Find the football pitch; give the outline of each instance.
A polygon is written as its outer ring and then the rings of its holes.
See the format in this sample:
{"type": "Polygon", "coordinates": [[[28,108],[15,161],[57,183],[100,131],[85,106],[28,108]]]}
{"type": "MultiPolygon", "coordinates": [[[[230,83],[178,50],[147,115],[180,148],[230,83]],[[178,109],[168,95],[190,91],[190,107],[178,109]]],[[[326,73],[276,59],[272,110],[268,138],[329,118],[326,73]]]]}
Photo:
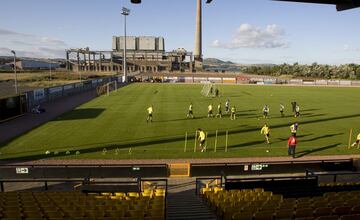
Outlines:
{"type": "Polygon", "coordinates": [[[63,158],[80,159],[88,158],[109,159],[149,159],[174,158],[254,157],[287,156],[287,139],[290,135],[289,126],[296,121],[299,122],[297,156],[318,155],[355,154],[360,152],[355,148],[348,149],[349,131],[353,129],[353,141],[356,134],[360,132],[360,113],[359,108],[360,88],[306,87],[274,86],[228,85],[217,85],[221,96],[216,98],[205,97],[200,94],[203,85],[197,84],[145,84],[140,83],[129,85],[113,92],[108,96],[101,96],[79,107],[0,146],[0,159],[20,159],[63,158]],[[217,104],[222,103],[224,113],[224,104],[228,98],[231,106],[236,105],[237,119],[232,121],[227,114],[220,118],[207,118],[207,106],[212,103],[215,115],[217,111],[217,104]],[[207,152],[201,153],[197,145],[194,151],[195,130],[201,128],[208,133],[207,143],[207,152]],[[260,134],[260,130],[264,123],[268,124],[271,130],[270,137],[271,145],[266,144],[264,136],[260,134]],[[296,101],[300,106],[301,117],[294,118],[291,108],[291,101],[296,101]],[[152,104],[154,109],[152,124],[146,122],[147,109],[152,104]],[[266,119],[262,118],[262,108],[266,103],[270,108],[270,118],[266,119]],[[190,101],[193,105],[195,118],[190,120],[186,117],[190,101]],[[285,117],[281,117],[279,111],[280,102],[285,105],[285,117]],[[185,137],[187,132],[187,142],[185,137]]]}

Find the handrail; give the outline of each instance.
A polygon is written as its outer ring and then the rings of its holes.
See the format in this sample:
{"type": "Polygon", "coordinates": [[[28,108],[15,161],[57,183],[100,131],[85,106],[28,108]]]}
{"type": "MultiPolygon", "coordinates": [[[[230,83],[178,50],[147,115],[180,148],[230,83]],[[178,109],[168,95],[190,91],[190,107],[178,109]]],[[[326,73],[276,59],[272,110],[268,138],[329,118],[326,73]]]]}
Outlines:
{"type": "Polygon", "coordinates": [[[212,180],[210,181],[220,180],[220,184],[222,187],[223,183],[222,179],[223,177],[221,176],[219,177],[208,177],[196,178],[195,189],[195,195],[199,195],[199,190],[202,188],[199,188],[199,186],[201,182],[201,180],[212,180]]]}

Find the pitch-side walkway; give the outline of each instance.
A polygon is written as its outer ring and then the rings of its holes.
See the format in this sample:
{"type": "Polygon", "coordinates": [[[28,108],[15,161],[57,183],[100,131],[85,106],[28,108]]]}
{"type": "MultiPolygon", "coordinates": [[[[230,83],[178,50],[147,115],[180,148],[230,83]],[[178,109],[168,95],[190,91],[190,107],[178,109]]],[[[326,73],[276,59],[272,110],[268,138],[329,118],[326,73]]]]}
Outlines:
{"type": "MultiPolygon", "coordinates": [[[[58,159],[44,159],[32,161],[4,161],[0,162],[0,164],[4,164],[43,165],[104,165],[110,165],[133,164],[168,164],[191,163],[199,163],[203,164],[212,163],[256,163],[279,162],[304,161],[311,162],[309,161],[330,160],[341,160],[356,159],[360,159],[360,155],[329,155],[327,156],[306,156],[298,158],[286,157],[257,157],[235,158],[217,158],[195,159],[145,159],[123,160],[99,159],[66,159],[62,160],[58,159]]],[[[284,151],[288,150],[284,146],[284,151]]]]}
{"type": "Polygon", "coordinates": [[[80,105],[89,101],[96,97],[96,91],[92,90],[75,95],[65,97],[52,102],[46,103],[42,105],[46,110],[46,112],[41,114],[36,114],[28,113],[23,116],[19,117],[15,119],[4,122],[0,124],[0,143],[5,142],[22,134],[42,124],[55,118],[60,115],[73,109],[80,105]]]}

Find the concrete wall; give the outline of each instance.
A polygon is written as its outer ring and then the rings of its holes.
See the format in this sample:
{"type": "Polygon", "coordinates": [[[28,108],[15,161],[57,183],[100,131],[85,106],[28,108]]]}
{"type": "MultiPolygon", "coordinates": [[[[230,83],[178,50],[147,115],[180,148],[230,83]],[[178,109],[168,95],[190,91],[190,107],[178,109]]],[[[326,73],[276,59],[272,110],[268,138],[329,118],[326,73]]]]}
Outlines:
{"type": "Polygon", "coordinates": [[[140,37],[138,38],[139,44],[139,45],[138,49],[141,50],[156,50],[156,38],[154,37],[140,37]]]}
{"type": "Polygon", "coordinates": [[[94,79],[76,83],[53,87],[36,89],[32,91],[26,92],[28,110],[30,111],[33,107],[43,103],[49,102],[63,97],[72,95],[91,90],[94,90],[97,86],[105,84],[112,81],[116,81],[121,82],[121,77],[106,77],[104,78],[94,79]]]}
{"type": "MultiPolygon", "coordinates": [[[[165,51],[165,41],[163,37],[145,36],[137,37],[131,36],[127,36],[126,39],[126,46],[127,50],[132,51],[165,51]]],[[[115,51],[122,51],[124,48],[124,36],[116,37],[118,36],[113,36],[112,43],[112,49],[115,51]]]]}

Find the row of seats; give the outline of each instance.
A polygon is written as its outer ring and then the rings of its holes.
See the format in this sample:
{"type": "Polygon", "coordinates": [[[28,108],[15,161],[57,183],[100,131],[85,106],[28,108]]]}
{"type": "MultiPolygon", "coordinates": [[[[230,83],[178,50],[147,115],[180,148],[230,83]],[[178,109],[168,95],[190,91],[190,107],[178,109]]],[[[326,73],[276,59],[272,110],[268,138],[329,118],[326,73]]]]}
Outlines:
{"type": "Polygon", "coordinates": [[[278,219],[322,219],[355,218],[359,219],[360,209],[360,191],[341,192],[335,193],[326,193],[322,196],[314,197],[296,198],[288,198],[284,199],[281,195],[273,195],[272,192],[267,192],[262,189],[231,190],[227,191],[215,186],[214,188],[205,188],[201,189],[200,194],[208,206],[216,213],[219,218],[228,220],[233,219],[253,219],[257,220],[278,219]]]}
{"type": "Polygon", "coordinates": [[[110,193],[91,193],[87,194],[79,192],[40,192],[36,193],[28,192],[12,192],[0,193],[0,219],[12,220],[16,219],[21,220],[48,220],[71,219],[84,220],[103,219],[107,220],[120,219],[132,220],[139,219],[145,219],[149,220],[154,219],[164,219],[165,213],[165,197],[166,193],[164,189],[156,189],[154,190],[145,190],[140,193],[136,192],[122,193],[124,192],[110,193]]]}

